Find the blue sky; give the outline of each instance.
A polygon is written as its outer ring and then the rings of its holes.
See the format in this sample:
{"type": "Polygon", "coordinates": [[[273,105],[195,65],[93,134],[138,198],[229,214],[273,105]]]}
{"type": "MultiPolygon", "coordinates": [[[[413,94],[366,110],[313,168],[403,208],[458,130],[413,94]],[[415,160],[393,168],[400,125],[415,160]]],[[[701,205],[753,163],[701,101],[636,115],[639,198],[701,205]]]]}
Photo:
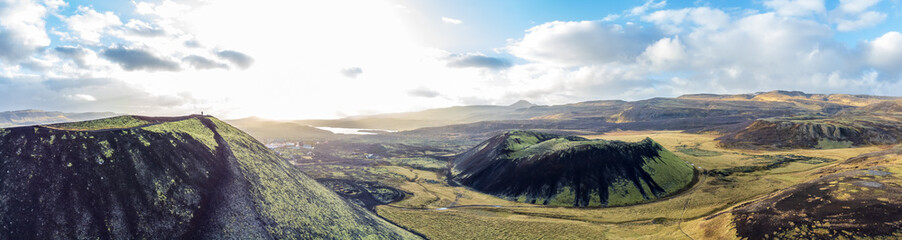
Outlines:
{"type": "Polygon", "coordinates": [[[122,1],[0,0],[0,110],[37,109],[77,112],[88,111],[173,115],[205,111],[228,118],[254,115],[282,119],[326,118],[472,104],[507,104],[523,99],[542,104],[561,104],[590,100],[613,99],[637,100],[653,97],[670,97],[691,93],[746,93],[779,89],[824,93],[898,95],[902,90],[902,13],[897,0],[616,1],[337,0],[333,1],[122,1]]]}

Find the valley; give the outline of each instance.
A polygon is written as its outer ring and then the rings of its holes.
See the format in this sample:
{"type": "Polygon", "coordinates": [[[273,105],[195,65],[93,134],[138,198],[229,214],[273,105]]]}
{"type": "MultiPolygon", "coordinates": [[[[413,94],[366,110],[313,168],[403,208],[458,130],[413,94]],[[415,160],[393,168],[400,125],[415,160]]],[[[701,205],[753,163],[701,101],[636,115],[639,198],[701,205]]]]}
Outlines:
{"type": "MultiPolygon", "coordinates": [[[[378,160],[365,160],[353,166],[336,162],[303,166],[301,170],[307,172],[329,172],[328,177],[375,180],[398,189],[408,194],[403,200],[374,207],[379,215],[407,229],[415,231],[433,239],[490,238],[497,237],[562,239],[607,237],[614,238],[680,239],[686,238],[683,232],[696,239],[735,238],[736,234],[730,212],[734,207],[803,182],[823,176],[822,170],[841,165],[847,159],[888,148],[884,146],[873,146],[838,149],[806,149],[777,151],[726,149],[717,145],[717,134],[698,134],[675,131],[621,131],[595,135],[584,135],[585,138],[630,141],[639,141],[647,137],[653,139],[667,149],[692,149],[672,153],[699,168],[699,177],[692,187],[678,194],[643,204],[617,207],[583,208],[545,206],[512,201],[476,191],[470,188],[450,185],[443,169],[409,165],[389,154],[378,160]],[[752,166],[753,171],[737,171],[724,175],[723,170],[752,166]],[[794,161],[780,161],[794,155],[794,161]]],[[[417,152],[406,152],[406,157],[416,156],[417,152]]],[[[419,155],[429,160],[432,155],[419,155]]]]}
{"type": "MultiPolygon", "coordinates": [[[[56,227],[76,220],[48,221],[53,214],[88,214],[91,220],[78,227],[92,229],[87,235],[112,236],[157,236],[146,228],[176,229],[179,236],[275,236],[287,238],[321,236],[450,239],[712,239],[807,238],[898,238],[899,202],[895,196],[902,192],[902,148],[894,139],[902,139],[898,130],[899,100],[872,96],[832,97],[779,91],[740,96],[698,95],[631,102],[586,102],[554,107],[520,103],[510,106],[459,107],[447,115],[454,119],[461,111],[472,118],[495,110],[499,119],[418,128],[420,124],[434,120],[416,118],[416,114],[401,114],[416,124],[398,130],[348,134],[326,131],[300,121],[276,121],[254,118],[222,121],[206,115],[171,117],[122,116],[97,120],[0,129],[0,158],[7,173],[0,181],[5,192],[37,185],[71,189],[65,194],[101,197],[96,188],[114,192],[111,209],[79,200],[74,210],[52,208],[29,218],[39,204],[30,199],[59,200],[61,196],[31,190],[0,199],[22,209],[4,208],[6,224],[0,224],[10,236],[37,236],[51,232],[68,236],[81,233],[67,227],[29,232],[11,231],[38,223],[56,227]],[[120,216],[122,201],[140,196],[149,200],[138,207],[157,214],[152,219],[170,219],[159,223],[145,223],[147,217],[120,216]],[[228,204],[208,213],[204,202],[231,196],[228,204]],[[323,221],[341,225],[340,230],[321,228],[323,221]],[[187,227],[177,223],[191,220],[207,224],[187,227]],[[226,213],[242,217],[227,221],[217,215],[226,213]],[[253,223],[251,216],[261,216],[268,224],[253,223]],[[110,185],[107,181],[122,181],[133,187],[110,185]],[[213,184],[213,175],[231,182],[213,184]],[[113,222],[106,232],[97,222],[113,222]],[[80,184],[73,189],[59,184],[68,182],[80,184]],[[305,213],[325,214],[325,219],[305,213]]],[[[344,128],[376,128],[369,125],[331,125],[344,128]]],[[[341,120],[346,124],[360,119],[341,120]]]]}
{"type": "MultiPolygon", "coordinates": [[[[305,142],[318,141],[311,154],[291,159],[298,169],[318,179],[375,182],[402,192],[405,196],[399,200],[371,207],[378,215],[404,228],[432,239],[481,239],[505,236],[512,238],[573,239],[595,238],[630,239],[711,239],[760,238],[742,230],[740,217],[747,216],[749,204],[772,201],[768,196],[785,192],[797,185],[846,171],[897,166],[897,158],[881,155],[885,162],[849,161],[896,149],[893,141],[857,141],[854,134],[867,130],[898,138],[894,130],[898,123],[895,99],[865,96],[834,96],[775,91],[753,95],[724,96],[718,95],[698,95],[633,102],[580,103],[568,105],[569,117],[556,113],[558,106],[534,106],[509,113],[507,120],[493,120],[363,136],[336,134],[325,138],[317,137],[305,142]],[[695,174],[686,188],[651,200],[603,207],[591,204],[581,207],[535,198],[487,192],[455,180],[454,162],[467,156],[469,151],[484,149],[494,136],[519,129],[532,131],[553,136],[573,136],[561,143],[535,149],[555,149],[577,139],[632,142],[652,141],[694,169],[695,174]],[[823,128],[826,134],[792,133],[770,133],[754,127],[760,121],[820,121],[835,124],[845,121],[851,130],[834,130],[823,128]],[[592,117],[599,111],[575,112],[570,106],[591,106],[590,110],[626,104],[635,106],[592,117]],[[521,112],[541,111],[556,118],[530,116],[526,118],[516,117],[521,112]],[[782,137],[804,136],[805,144],[796,144],[782,137]],[[727,138],[743,139],[744,145],[727,144],[727,138]],[[646,104],[642,114],[633,114],[637,104],[646,104]],[[675,103],[681,110],[661,108],[675,103]],[[770,113],[776,106],[784,106],[785,110],[770,113]],[[810,120],[803,119],[809,115],[821,116],[810,120]],[[711,112],[712,105],[723,110],[711,112]]],[[[768,236],[808,236],[823,223],[797,222],[807,227],[770,226],[768,236]]],[[[852,230],[846,237],[891,236],[899,233],[874,231],[857,233],[852,230]]],[[[522,172],[535,174],[552,168],[544,167],[522,172]]],[[[500,165],[491,165],[496,177],[500,165]]],[[[522,154],[506,153],[513,159],[522,154]]],[[[475,162],[487,164],[489,157],[475,162]]],[[[453,111],[467,110],[464,106],[453,111]]]]}

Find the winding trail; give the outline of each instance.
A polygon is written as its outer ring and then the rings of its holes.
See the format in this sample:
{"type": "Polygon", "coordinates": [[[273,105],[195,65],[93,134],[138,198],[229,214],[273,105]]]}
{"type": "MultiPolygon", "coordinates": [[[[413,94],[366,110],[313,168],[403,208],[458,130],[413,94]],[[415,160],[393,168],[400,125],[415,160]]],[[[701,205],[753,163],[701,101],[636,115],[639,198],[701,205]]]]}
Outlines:
{"type": "Polygon", "coordinates": [[[690,239],[694,240],[694,238],[686,233],[682,228],[681,225],[683,221],[685,212],[691,202],[692,198],[692,193],[694,193],[695,188],[702,184],[706,181],[707,176],[708,175],[704,173],[704,169],[700,167],[696,167],[700,170],[700,175],[703,175],[702,180],[695,184],[697,186],[694,186],[692,190],[688,191],[688,194],[686,202],[683,207],[682,211],[681,211],[677,226],[679,231],[684,235],[690,239]]]}

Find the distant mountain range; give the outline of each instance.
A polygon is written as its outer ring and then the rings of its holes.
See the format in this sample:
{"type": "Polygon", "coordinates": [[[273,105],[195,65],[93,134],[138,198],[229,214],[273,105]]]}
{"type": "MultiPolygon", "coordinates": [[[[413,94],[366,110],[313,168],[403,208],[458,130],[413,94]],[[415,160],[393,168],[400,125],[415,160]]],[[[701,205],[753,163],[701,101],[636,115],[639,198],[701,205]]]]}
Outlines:
{"type": "MultiPolygon", "coordinates": [[[[330,120],[309,120],[275,121],[258,118],[226,120],[260,140],[327,138],[336,137],[333,133],[314,127],[325,127],[396,130],[402,132],[379,135],[423,138],[480,141],[506,130],[519,129],[547,131],[565,134],[587,134],[621,130],[677,130],[695,132],[712,132],[724,135],[721,139],[723,146],[743,148],[825,148],[898,143],[902,138],[902,129],[891,122],[902,119],[902,97],[838,94],[808,94],[801,91],[777,91],[728,95],[706,94],[693,94],[672,98],[655,98],[636,101],[606,100],[547,106],[533,104],[524,100],[506,106],[490,105],[460,106],[402,113],[393,113],[350,117],[330,120]]],[[[24,110],[0,113],[0,127],[42,124],[100,118],[117,115],[113,113],[67,113],[24,110]]]]}
{"type": "Polygon", "coordinates": [[[294,122],[316,126],[403,130],[488,121],[535,120],[561,121],[576,120],[591,120],[612,123],[635,123],[653,121],[694,118],[715,119],[736,123],[738,119],[751,120],[755,118],[787,116],[803,113],[819,114],[835,114],[844,109],[855,108],[885,101],[900,101],[902,98],[864,95],[834,94],[811,94],[795,91],[781,91],[777,91],[732,95],[698,94],[685,95],[675,98],[655,98],[637,101],[606,100],[547,106],[537,105],[522,100],[509,106],[484,105],[451,107],[404,113],[396,113],[349,117],[335,120],[302,120],[294,122]]]}
{"type": "Polygon", "coordinates": [[[27,110],[0,112],[0,127],[6,127],[23,126],[67,122],[91,120],[121,115],[110,112],[99,112],[77,113],[69,113],[49,111],[34,110],[31,109],[27,110]]]}

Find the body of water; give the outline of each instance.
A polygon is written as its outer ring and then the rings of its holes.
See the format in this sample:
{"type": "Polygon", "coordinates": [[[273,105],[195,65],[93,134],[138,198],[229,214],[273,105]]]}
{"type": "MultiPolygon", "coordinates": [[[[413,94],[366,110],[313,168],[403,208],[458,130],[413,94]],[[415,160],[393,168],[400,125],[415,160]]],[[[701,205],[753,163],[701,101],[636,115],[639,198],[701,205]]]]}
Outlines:
{"type": "Polygon", "coordinates": [[[375,129],[371,129],[349,128],[326,127],[315,127],[315,128],[324,130],[329,131],[336,134],[347,134],[366,135],[370,135],[377,134],[380,132],[397,132],[393,130],[375,129]]]}

